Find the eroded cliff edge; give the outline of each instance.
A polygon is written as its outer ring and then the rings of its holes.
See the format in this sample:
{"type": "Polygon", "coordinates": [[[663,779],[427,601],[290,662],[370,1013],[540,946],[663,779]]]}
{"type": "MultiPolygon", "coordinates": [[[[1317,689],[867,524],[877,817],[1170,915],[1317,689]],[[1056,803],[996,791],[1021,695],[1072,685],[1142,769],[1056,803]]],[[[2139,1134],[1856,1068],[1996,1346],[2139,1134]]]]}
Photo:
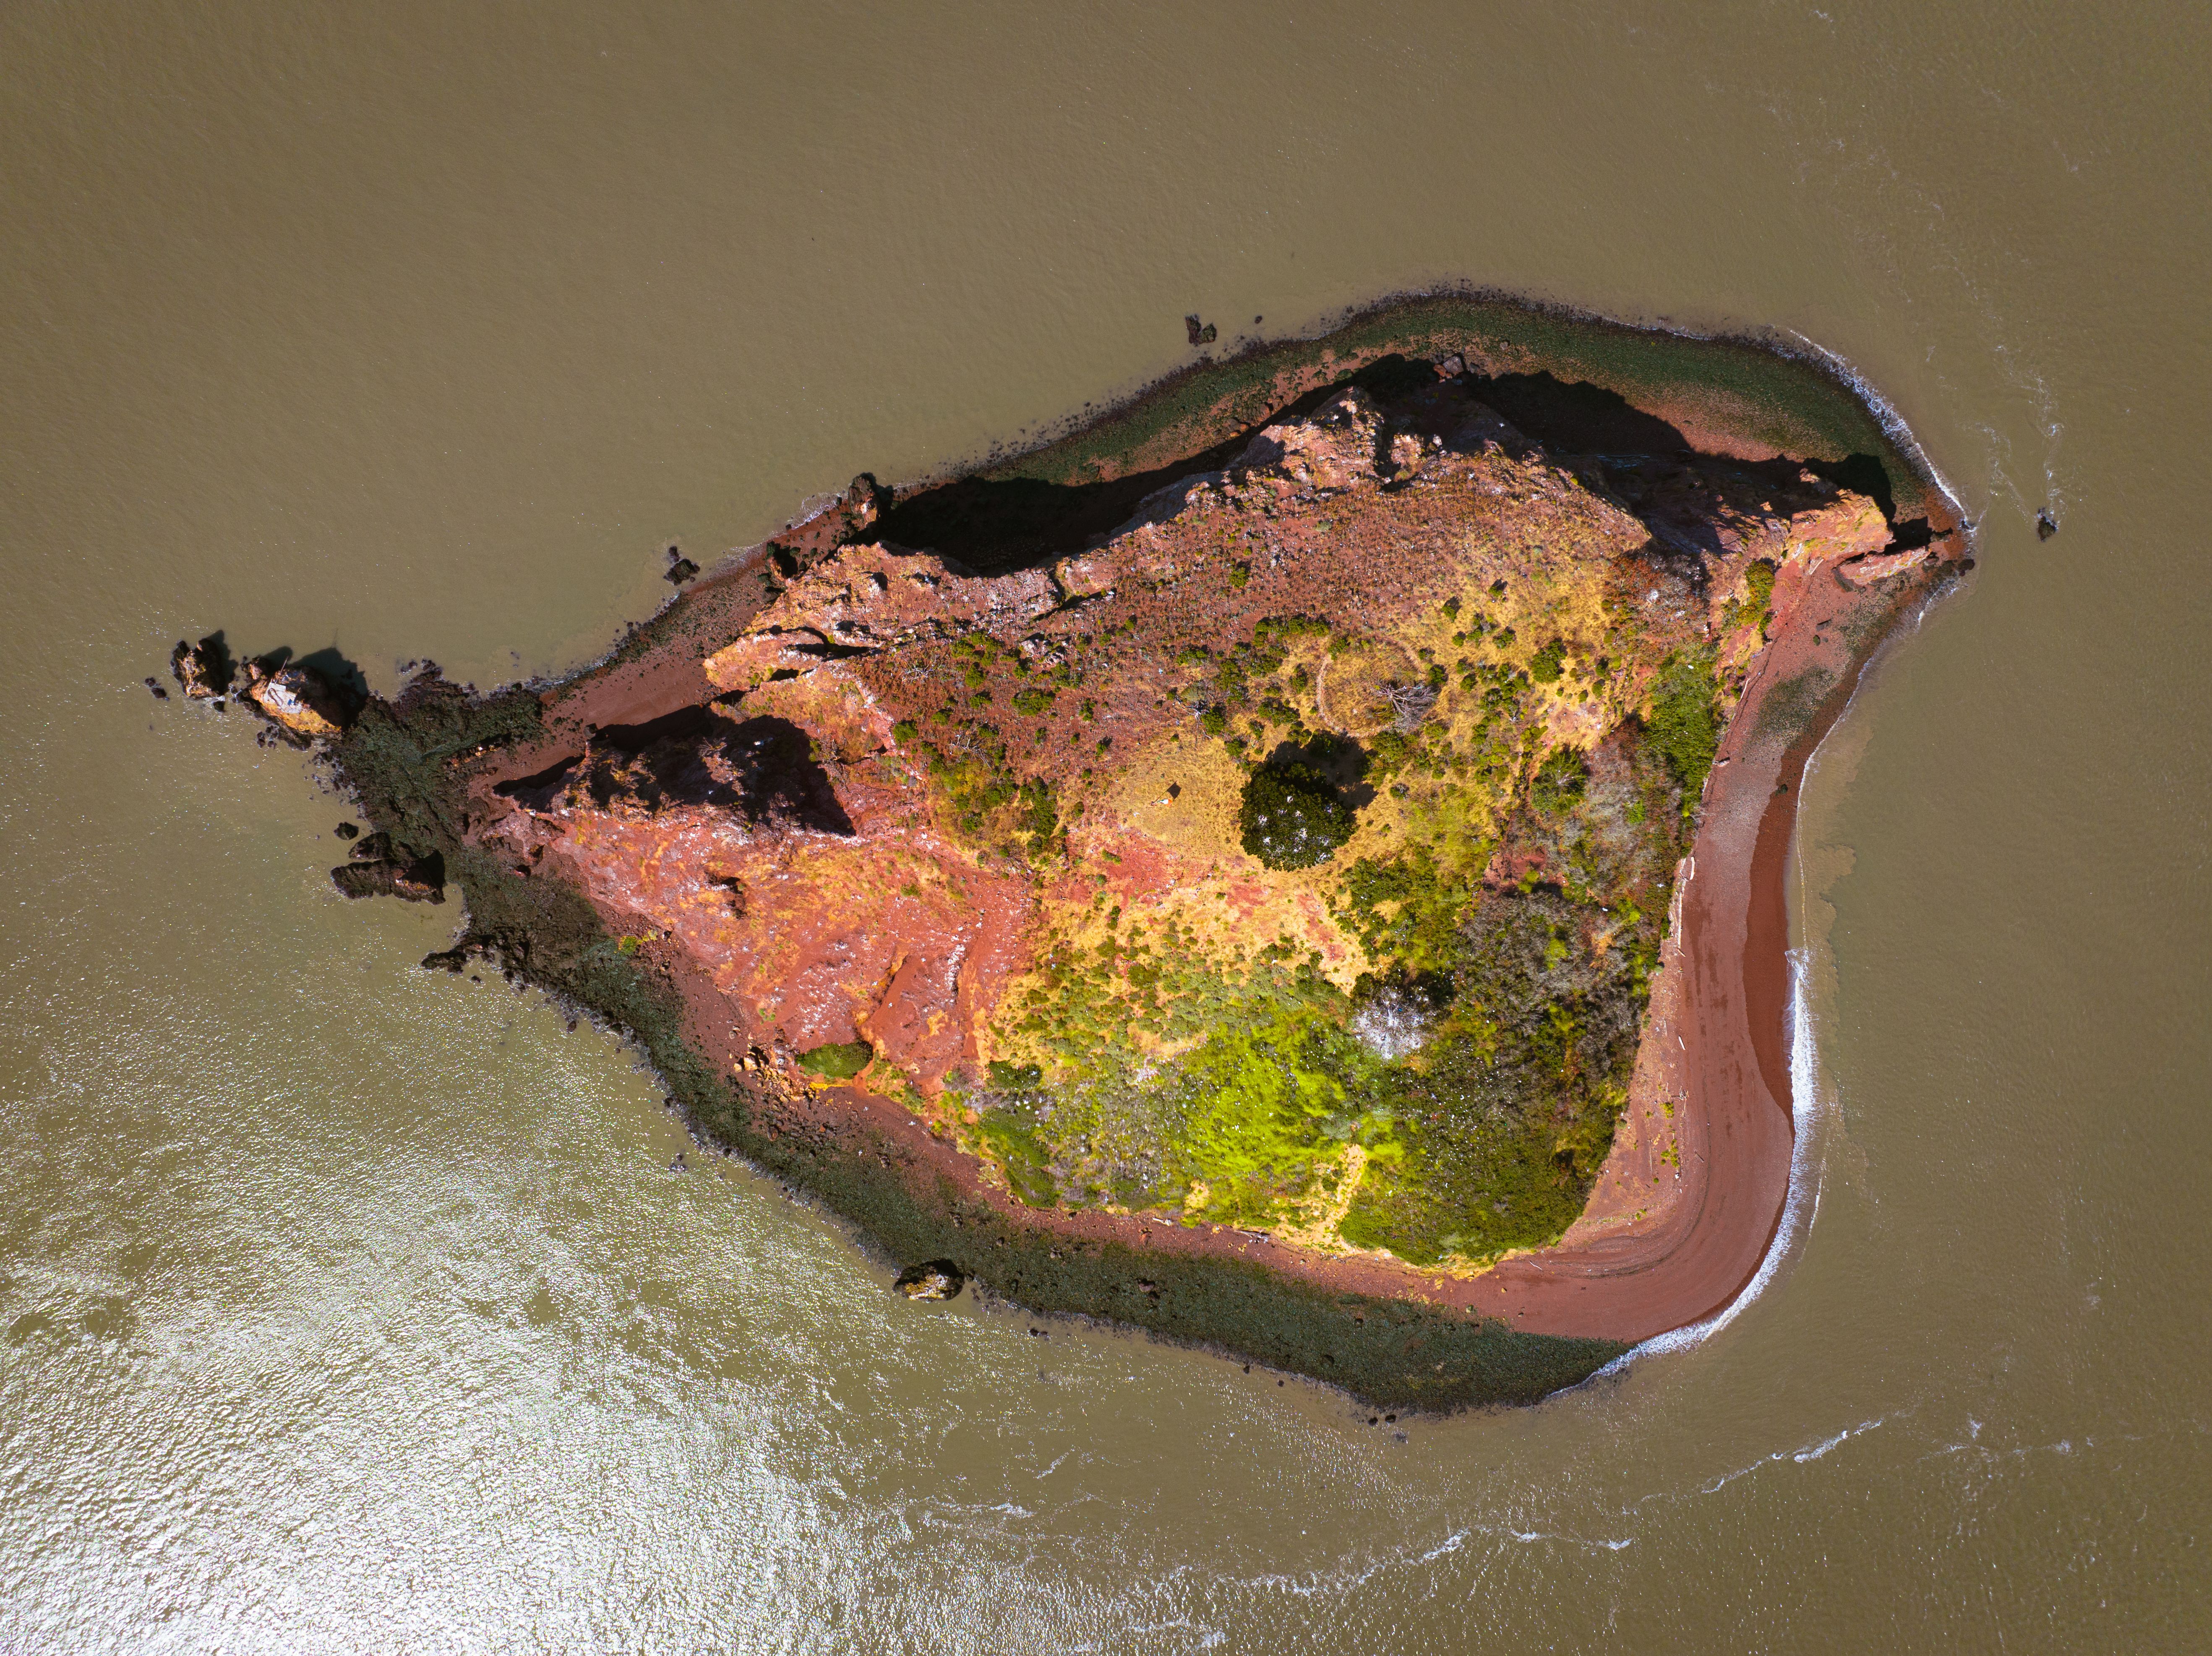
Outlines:
{"type": "Polygon", "coordinates": [[[431,676],[357,713],[311,670],[260,664],[246,694],[283,725],[325,742],[376,830],[340,888],[415,896],[455,879],[470,911],[460,945],[603,1014],[644,1042],[699,1131],[815,1193],[902,1259],[943,1259],[1036,1309],[1100,1314],[1236,1350],[1395,1404],[1528,1399],[1583,1376],[1632,1341],[1717,1310],[1755,1270],[1787,1194],[1790,1137],[1780,880],[1797,770],[1888,623],[1966,561],[1958,525],[1853,398],[1805,367],[1735,347],[1696,349],[1655,374],[1638,340],[1556,318],[1427,302],[1187,377],[1056,446],[977,476],[893,494],[863,480],[836,507],[696,586],[605,663],[560,684],[475,697],[431,676]]]}

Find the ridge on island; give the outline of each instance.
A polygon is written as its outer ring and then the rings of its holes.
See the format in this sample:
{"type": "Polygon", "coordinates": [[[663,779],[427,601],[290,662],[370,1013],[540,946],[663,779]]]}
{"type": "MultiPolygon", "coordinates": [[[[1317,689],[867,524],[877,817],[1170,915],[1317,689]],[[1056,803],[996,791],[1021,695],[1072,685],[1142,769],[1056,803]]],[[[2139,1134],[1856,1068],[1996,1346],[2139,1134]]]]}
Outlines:
{"type": "MultiPolygon", "coordinates": [[[[1848,390],[1806,364],[1744,344],[1673,340],[1486,300],[1395,305],[1328,335],[1199,367],[1060,442],[966,477],[891,492],[863,477],[832,507],[690,587],[605,661],[557,684],[475,695],[426,670],[388,704],[281,657],[248,664],[244,702],[329,753],[374,829],[335,878],[346,895],[464,895],[469,920],[446,966],[475,951],[608,1019],[643,1044],[699,1135],[817,1196],[894,1256],[1043,1310],[1108,1317],[1331,1381],[1374,1403],[1437,1408],[1533,1398],[1585,1377],[1635,1341],[1718,1310],[1757,1270],[1788,1192],[1781,882],[1797,774],[1875,645],[1905,610],[1971,561],[1948,505],[1848,390]]],[[[219,635],[176,664],[188,696],[228,688],[219,635]]]]}

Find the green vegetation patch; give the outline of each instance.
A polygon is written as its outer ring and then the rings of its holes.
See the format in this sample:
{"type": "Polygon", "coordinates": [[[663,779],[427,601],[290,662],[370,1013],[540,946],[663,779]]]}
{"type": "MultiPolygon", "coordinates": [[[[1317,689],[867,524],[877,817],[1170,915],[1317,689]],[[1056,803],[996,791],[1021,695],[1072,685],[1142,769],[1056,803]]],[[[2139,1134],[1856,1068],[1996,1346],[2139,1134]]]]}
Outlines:
{"type": "Polygon", "coordinates": [[[1720,730],[1716,684],[1709,658],[1693,652],[1676,652],[1667,658],[1650,694],[1650,739],[1666,759],[1683,793],[1685,811],[1693,809],[1717,752],[1720,730]]]}
{"type": "Polygon", "coordinates": [[[851,1042],[818,1046],[799,1055],[797,1061],[800,1068],[811,1075],[828,1079],[848,1080],[860,1074],[874,1059],[873,1048],[866,1040],[855,1040],[851,1042]]]}
{"type": "Polygon", "coordinates": [[[1319,771],[1300,762],[1261,764],[1250,776],[1243,791],[1239,819],[1243,849],[1270,869],[1286,870],[1313,866],[1327,860],[1353,834],[1357,816],[1338,787],[1319,771]]]}

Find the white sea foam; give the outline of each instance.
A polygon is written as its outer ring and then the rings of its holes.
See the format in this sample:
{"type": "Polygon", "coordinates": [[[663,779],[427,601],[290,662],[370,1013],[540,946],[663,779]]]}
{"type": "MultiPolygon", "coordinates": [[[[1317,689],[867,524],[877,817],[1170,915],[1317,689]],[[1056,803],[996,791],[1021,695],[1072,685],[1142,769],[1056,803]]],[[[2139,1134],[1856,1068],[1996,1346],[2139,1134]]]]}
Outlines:
{"type": "Polygon", "coordinates": [[[1963,521],[1968,515],[1960,496],[1919,444],[1906,423],[1883,396],[1844,357],[1794,330],[1787,330],[1790,336],[1819,357],[1845,380],[1875,417],[1883,430],[1900,451],[1919,463],[1963,521]]]}

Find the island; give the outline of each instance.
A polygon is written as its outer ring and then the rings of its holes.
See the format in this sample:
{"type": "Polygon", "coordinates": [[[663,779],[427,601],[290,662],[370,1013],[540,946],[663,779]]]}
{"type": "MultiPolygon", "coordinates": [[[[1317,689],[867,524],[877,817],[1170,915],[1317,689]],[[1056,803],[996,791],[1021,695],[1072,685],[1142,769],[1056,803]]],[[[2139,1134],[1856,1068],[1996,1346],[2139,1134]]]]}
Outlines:
{"type": "Polygon", "coordinates": [[[1488,296],[1442,294],[1376,306],[1325,333],[1212,357],[1026,452],[895,488],[862,475],[830,506],[707,573],[670,551],[677,597],[599,662],[563,680],[476,693],[425,667],[389,700],[368,695],[344,664],[179,645],[174,669],[189,699],[234,699],[325,755],[368,826],[333,879],[346,896],[461,901],[466,919],[433,968],[484,959],[637,1042],[702,1146],[744,1159],[848,1222],[918,1299],[978,1285],[1035,1312],[1102,1319],[1326,1382],[1394,1410],[1529,1401],[1583,1380],[1641,1340],[1713,1316],[1759,1271],[1789,1198],[1793,1131],[1784,874],[1802,768],[1881,640],[1972,564],[1964,522],[1899,424],[1819,353],[1762,341],[1688,339],[1488,296]]]}

